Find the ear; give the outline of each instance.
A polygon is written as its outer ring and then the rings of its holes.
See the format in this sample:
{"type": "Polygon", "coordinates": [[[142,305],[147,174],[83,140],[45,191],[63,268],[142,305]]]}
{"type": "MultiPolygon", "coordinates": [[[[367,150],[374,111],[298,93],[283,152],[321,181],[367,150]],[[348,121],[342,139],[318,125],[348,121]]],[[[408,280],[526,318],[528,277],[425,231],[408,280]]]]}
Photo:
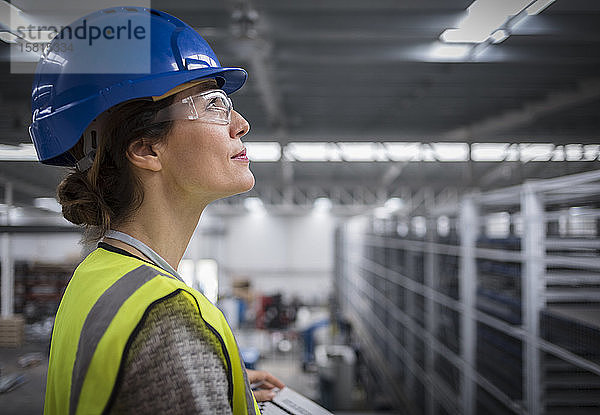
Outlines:
{"type": "Polygon", "coordinates": [[[153,171],[159,171],[163,168],[159,158],[152,145],[148,141],[143,138],[141,138],[129,144],[127,151],[127,158],[133,165],[141,169],[153,171]]]}

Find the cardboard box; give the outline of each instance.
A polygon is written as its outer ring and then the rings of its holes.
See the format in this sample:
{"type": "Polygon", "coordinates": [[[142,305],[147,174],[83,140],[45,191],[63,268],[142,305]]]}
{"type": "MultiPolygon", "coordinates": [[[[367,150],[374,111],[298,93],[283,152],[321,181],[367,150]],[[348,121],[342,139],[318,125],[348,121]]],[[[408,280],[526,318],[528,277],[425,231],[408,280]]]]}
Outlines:
{"type": "Polygon", "coordinates": [[[22,345],[24,340],[24,319],[22,315],[16,315],[6,318],[0,317],[0,347],[18,347],[22,345]]]}

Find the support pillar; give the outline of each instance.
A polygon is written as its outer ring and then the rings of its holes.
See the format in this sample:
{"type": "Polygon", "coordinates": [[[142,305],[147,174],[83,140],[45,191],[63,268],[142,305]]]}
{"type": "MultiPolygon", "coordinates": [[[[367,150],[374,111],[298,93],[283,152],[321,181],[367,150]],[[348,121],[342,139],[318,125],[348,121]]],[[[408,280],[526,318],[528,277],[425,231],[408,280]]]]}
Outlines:
{"type": "MultiPolygon", "coordinates": [[[[14,264],[11,249],[11,236],[8,232],[2,234],[1,239],[1,248],[2,252],[1,263],[1,279],[2,283],[1,296],[2,301],[1,314],[2,318],[8,318],[12,316],[14,311],[14,264]]],[[[6,206],[6,211],[4,223],[6,226],[10,225],[9,213],[13,202],[13,194],[12,183],[5,183],[4,202],[6,206]]]]}
{"type": "Polygon", "coordinates": [[[540,333],[539,320],[539,314],[544,305],[543,293],[545,289],[544,277],[545,273],[545,232],[544,209],[540,195],[535,192],[533,183],[524,183],[521,197],[521,205],[523,221],[523,228],[522,251],[523,255],[522,280],[522,303],[523,325],[526,333],[524,348],[524,366],[523,386],[525,401],[530,415],[537,415],[542,412],[541,397],[541,359],[539,347],[539,337],[540,333]]]}
{"type": "Polygon", "coordinates": [[[459,285],[460,301],[464,308],[461,316],[460,351],[463,362],[463,367],[461,373],[461,389],[462,415],[475,415],[476,386],[474,381],[476,361],[476,343],[477,339],[475,313],[477,286],[476,263],[476,241],[479,231],[478,215],[475,203],[471,196],[466,196],[462,202],[460,212],[460,260],[459,285]]]}

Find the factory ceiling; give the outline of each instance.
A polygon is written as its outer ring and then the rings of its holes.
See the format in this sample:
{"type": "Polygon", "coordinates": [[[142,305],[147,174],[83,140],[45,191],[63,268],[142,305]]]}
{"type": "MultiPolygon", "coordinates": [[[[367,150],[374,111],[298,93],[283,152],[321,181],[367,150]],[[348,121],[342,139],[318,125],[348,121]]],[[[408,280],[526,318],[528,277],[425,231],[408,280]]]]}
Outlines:
{"type": "MultiPolygon", "coordinates": [[[[245,67],[249,73],[247,85],[233,96],[235,106],[253,125],[246,142],[277,142],[283,155],[277,160],[250,163],[257,180],[254,195],[276,194],[289,202],[298,202],[291,194],[298,191],[308,198],[331,195],[337,189],[366,188],[384,198],[425,188],[440,192],[451,187],[460,193],[475,188],[487,189],[519,183],[530,178],[543,178],[597,169],[600,116],[600,3],[593,0],[556,0],[537,14],[512,16],[501,25],[503,39],[491,38],[479,43],[444,42],[444,31],[460,28],[472,0],[309,0],[298,2],[274,0],[218,1],[155,0],[151,6],[176,15],[197,29],[210,43],[224,65],[245,67]],[[395,153],[372,161],[352,161],[343,155],[319,161],[304,161],[291,150],[296,143],[377,143],[385,154],[388,143],[420,143],[417,157],[402,157],[395,153]],[[474,146],[483,143],[505,144],[503,156],[492,160],[474,157],[474,146]],[[466,143],[466,158],[444,157],[438,143],[466,143]],[[546,145],[540,154],[524,156],[533,144],[546,145]]],[[[9,44],[0,41],[0,144],[15,145],[28,142],[29,102],[32,74],[10,74],[9,44]]],[[[13,183],[16,202],[27,204],[37,196],[52,196],[63,171],[28,161],[0,161],[0,180],[13,183]]]]}

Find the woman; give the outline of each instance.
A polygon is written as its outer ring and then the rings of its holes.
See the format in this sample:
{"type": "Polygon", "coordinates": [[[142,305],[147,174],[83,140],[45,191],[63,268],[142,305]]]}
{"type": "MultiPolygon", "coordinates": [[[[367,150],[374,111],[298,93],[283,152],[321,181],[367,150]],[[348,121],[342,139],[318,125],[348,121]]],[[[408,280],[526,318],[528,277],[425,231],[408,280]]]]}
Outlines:
{"type": "Polygon", "coordinates": [[[100,242],[76,269],[59,306],[52,337],[45,405],[47,414],[130,413],[259,413],[256,401],[272,399],[273,389],[285,386],[277,378],[262,371],[246,371],[233,335],[222,314],[201,293],[185,285],[175,270],[183,255],[204,208],[214,200],[250,190],[255,185],[241,139],[249,130],[248,122],[234,110],[228,95],[241,87],[247,76],[242,68],[222,68],[208,44],[190,26],[165,13],[144,8],[118,7],[93,13],[62,29],[39,62],[33,87],[31,136],[41,162],[75,168],[59,185],[58,195],[66,220],[85,227],[87,239],[100,242]],[[82,26],[107,35],[103,42],[69,35],[82,26]],[[137,36],[112,42],[118,27],[132,27],[137,36]],[[264,390],[253,393],[249,383],[262,383],[264,390]],[[132,70],[145,60],[150,64],[147,71],[132,70]]]}

